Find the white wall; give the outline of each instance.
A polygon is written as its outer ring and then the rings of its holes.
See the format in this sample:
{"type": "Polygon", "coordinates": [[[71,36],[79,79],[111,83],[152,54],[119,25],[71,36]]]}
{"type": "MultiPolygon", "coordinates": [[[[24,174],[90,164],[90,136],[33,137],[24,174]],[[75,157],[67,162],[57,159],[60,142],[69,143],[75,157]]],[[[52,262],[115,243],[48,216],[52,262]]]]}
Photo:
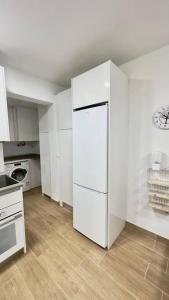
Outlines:
{"type": "Polygon", "coordinates": [[[158,150],[164,153],[165,157],[165,162],[166,167],[169,167],[169,131],[160,130],[154,127],[152,120],[152,116],[155,110],[162,105],[169,104],[169,47],[166,47],[134,60],[119,67],[129,76],[129,99],[130,105],[129,118],[129,159],[128,163],[129,167],[128,174],[128,188],[127,219],[128,221],[164,237],[169,238],[169,215],[155,211],[148,207],[147,186],[147,169],[151,164],[151,157],[152,153],[158,150]]]}
{"type": "Polygon", "coordinates": [[[9,96],[14,98],[26,100],[35,102],[39,104],[49,104],[53,103],[54,99],[54,95],[58,93],[63,90],[63,88],[57,85],[28,74],[7,66],[6,65],[5,70],[6,84],[7,92],[9,96]]]}

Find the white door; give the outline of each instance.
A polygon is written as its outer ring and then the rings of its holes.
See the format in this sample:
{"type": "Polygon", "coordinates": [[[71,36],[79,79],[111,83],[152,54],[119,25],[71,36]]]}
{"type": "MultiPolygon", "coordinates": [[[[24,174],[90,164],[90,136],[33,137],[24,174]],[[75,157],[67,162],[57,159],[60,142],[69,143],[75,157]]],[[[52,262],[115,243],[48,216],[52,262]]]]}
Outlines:
{"type": "Polygon", "coordinates": [[[58,128],[61,129],[71,129],[72,127],[72,102],[71,93],[71,89],[68,89],[56,95],[55,99],[57,116],[58,120],[58,128]]]}
{"type": "Polygon", "coordinates": [[[66,130],[59,130],[60,144],[60,165],[61,185],[61,201],[71,206],[73,206],[73,188],[72,184],[73,180],[72,175],[72,132],[71,128],[66,130]]]}
{"type": "Polygon", "coordinates": [[[99,106],[73,112],[73,182],[81,186],[89,188],[100,192],[107,193],[107,136],[108,138],[107,125],[108,122],[107,117],[107,104],[99,106]]]}
{"type": "Polygon", "coordinates": [[[107,194],[100,193],[89,189],[84,188],[74,184],[73,187],[73,227],[90,239],[98,244],[103,247],[107,247],[107,194]]]}
{"type": "Polygon", "coordinates": [[[10,141],[17,141],[18,135],[17,120],[16,115],[16,111],[15,107],[12,106],[8,106],[8,111],[9,127],[10,137],[10,141]]]}
{"type": "Polygon", "coordinates": [[[8,114],[7,106],[6,93],[5,78],[4,69],[1,65],[0,67],[0,141],[10,141],[9,131],[8,114]]]}
{"type": "Polygon", "coordinates": [[[48,133],[40,133],[40,152],[41,170],[41,177],[42,189],[42,193],[47,194],[45,195],[51,196],[51,178],[50,167],[51,169],[50,162],[50,158],[49,141],[49,137],[48,133]]]}

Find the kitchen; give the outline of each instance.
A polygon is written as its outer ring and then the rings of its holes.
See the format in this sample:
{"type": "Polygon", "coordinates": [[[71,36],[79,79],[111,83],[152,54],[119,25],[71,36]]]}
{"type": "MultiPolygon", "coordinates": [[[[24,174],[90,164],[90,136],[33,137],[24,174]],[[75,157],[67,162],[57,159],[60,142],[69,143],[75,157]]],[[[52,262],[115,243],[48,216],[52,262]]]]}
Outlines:
{"type": "MultiPolygon", "coordinates": [[[[3,299],[161,299],[168,299],[169,295],[168,255],[169,251],[168,210],[169,177],[168,134],[168,114],[169,108],[167,100],[169,95],[167,63],[169,54],[169,46],[151,48],[118,64],[117,58],[110,55],[92,63],[76,64],[77,69],[66,69],[65,64],[59,69],[59,61],[55,66],[53,58],[53,66],[58,72],[55,80],[47,80],[44,76],[52,76],[52,67],[50,63],[46,69],[46,74],[41,76],[42,65],[37,69],[30,63],[31,72],[21,67],[22,61],[10,65],[2,56],[0,71],[0,118],[1,122],[0,133],[0,294],[3,299]]],[[[158,9],[155,16],[164,18],[164,12],[160,15],[158,9]]],[[[40,27],[41,18],[35,11],[40,27]]],[[[22,5],[18,10],[26,11],[22,5]]],[[[52,3],[53,7],[57,7],[58,3],[52,3]]],[[[42,12],[48,17],[47,12],[42,12]]]]}

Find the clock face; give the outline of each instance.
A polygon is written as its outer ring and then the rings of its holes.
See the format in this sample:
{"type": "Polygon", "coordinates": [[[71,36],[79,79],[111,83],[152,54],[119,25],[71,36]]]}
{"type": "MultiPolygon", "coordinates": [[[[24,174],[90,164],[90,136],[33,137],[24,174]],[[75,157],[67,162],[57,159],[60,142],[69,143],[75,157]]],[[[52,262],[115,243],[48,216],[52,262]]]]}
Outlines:
{"type": "Polygon", "coordinates": [[[157,128],[164,129],[169,129],[169,105],[167,106],[163,106],[156,111],[153,116],[153,120],[154,124],[157,128]]]}

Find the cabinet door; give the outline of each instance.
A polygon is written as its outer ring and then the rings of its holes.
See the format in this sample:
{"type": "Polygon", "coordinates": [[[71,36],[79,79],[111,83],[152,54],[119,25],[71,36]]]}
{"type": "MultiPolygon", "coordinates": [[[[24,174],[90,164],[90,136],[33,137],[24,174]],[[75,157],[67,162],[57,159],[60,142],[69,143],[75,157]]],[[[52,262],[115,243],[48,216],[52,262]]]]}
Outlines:
{"type": "Polygon", "coordinates": [[[82,107],[102,102],[107,101],[109,101],[110,97],[110,62],[107,62],[82,74],[73,79],[72,80],[72,87],[73,107],[74,109],[80,107],[82,107]]]}
{"type": "Polygon", "coordinates": [[[38,117],[38,113],[37,109],[33,108],[21,107],[17,107],[17,115],[18,133],[18,137],[19,141],[38,141],[39,139],[38,117]]]}
{"type": "Polygon", "coordinates": [[[38,110],[39,126],[39,132],[48,132],[49,128],[48,127],[48,106],[44,106],[40,105],[38,106],[38,110]]]}
{"type": "Polygon", "coordinates": [[[7,107],[6,92],[5,81],[4,68],[0,66],[0,141],[8,141],[10,140],[9,133],[8,113],[7,107]]]}
{"type": "Polygon", "coordinates": [[[57,95],[55,99],[56,99],[56,111],[58,115],[58,128],[61,129],[71,129],[72,127],[72,103],[71,90],[69,89],[67,90],[62,92],[57,95]]]}
{"type": "Polygon", "coordinates": [[[31,188],[39,187],[41,185],[40,164],[40,159],[36,158],[34,159],[30,159],[30,166],[31,182],[31,188]]]}
{"type": "Polygon", "coordinates": [[[4,158],[3,147],[3,143],[0,143],[0,172],[4,172],[4,158]]]}
{"type": "Polygon", "coordinates": [[[60,135],[60,163],[61,183],[61,201],[71,206],[73,206],[73,184],[72,165],[72,130],[70,129],[68,130],[60,130],[59,137],[60,135]]]}
{"type": "Polygon", "coordinates": [[[15,107],[9,106],[8,107],[8,113],[9,125],[10,141],[17,141],[18,139],[17,124],[16,114],[16,110],[15,107]]]}
{"type": "Polygon", "coordinates": [[[51,196],[51,174],[50,157],[49,138],[49,134],[47,133],[40,133],[40,153],[41,171],[41,175],[42,193],[43,193],[49,196],[51,196]]]}

